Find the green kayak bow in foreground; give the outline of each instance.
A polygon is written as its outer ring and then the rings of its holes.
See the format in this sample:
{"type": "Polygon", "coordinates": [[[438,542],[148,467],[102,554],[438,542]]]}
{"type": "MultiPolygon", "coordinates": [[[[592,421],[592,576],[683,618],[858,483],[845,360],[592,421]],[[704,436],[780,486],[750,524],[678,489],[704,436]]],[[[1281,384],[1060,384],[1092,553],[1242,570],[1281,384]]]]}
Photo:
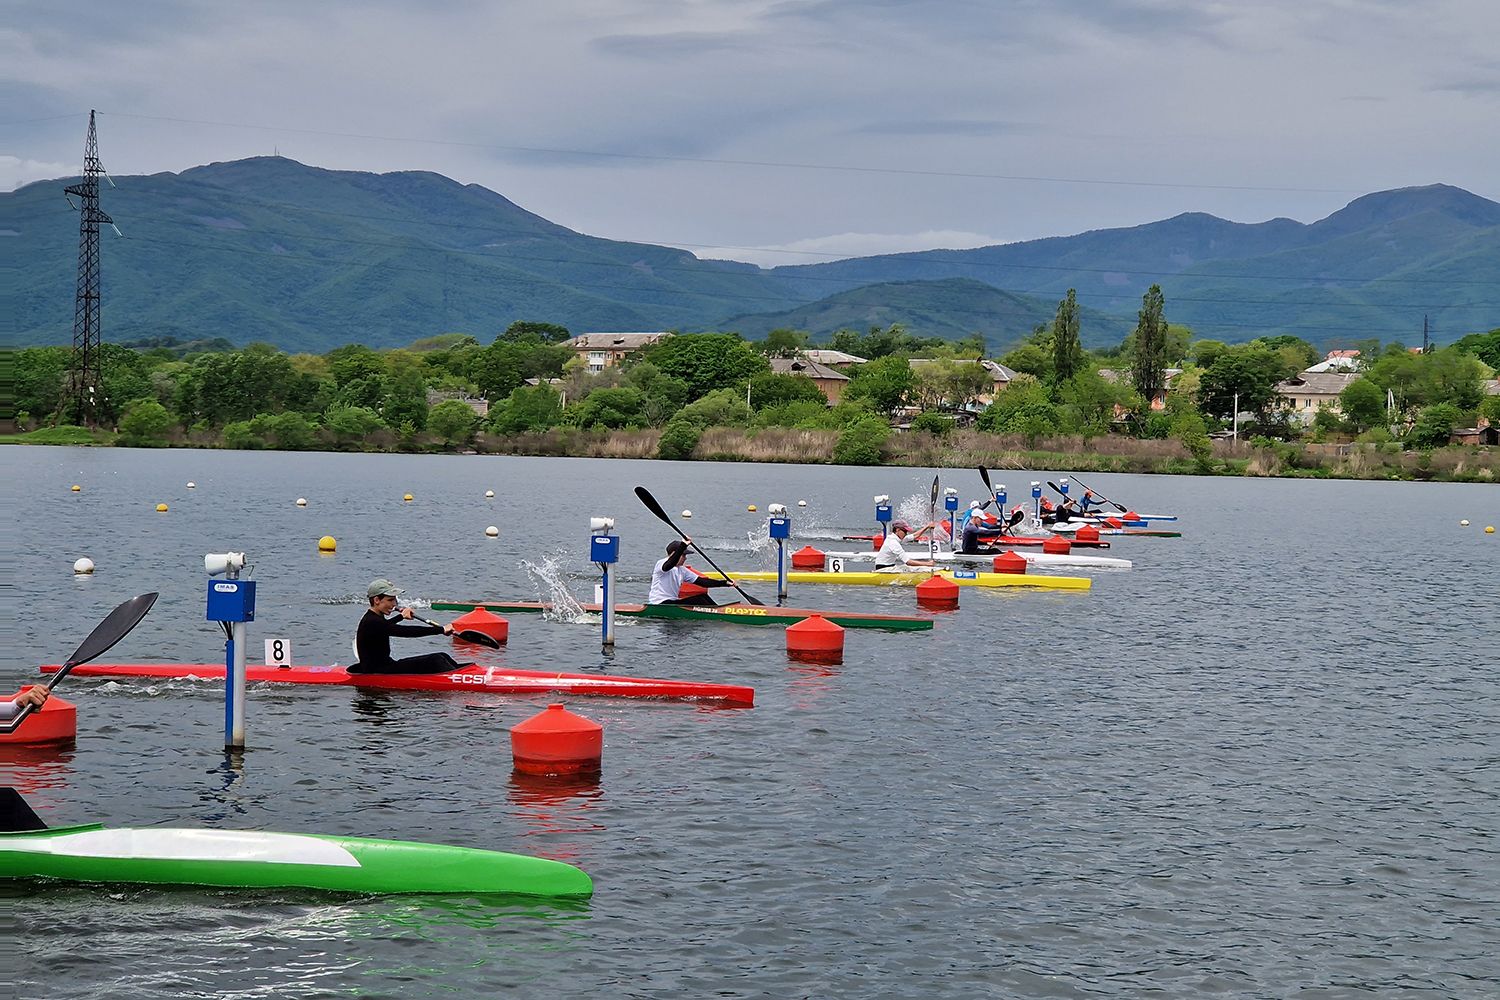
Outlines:
{"type": "Polygon", "coordinates": [[[291,888],[370,894],[511,894],[548,897],[586,898],[592,895],[592,881],[586,873],[563,862],[493,851],[410,842],[347,837],[200,829],[108,828],[96,824],[0,834],[0,879],[54,879],[62,881],[207,886],[254,889],[291,888]]]}

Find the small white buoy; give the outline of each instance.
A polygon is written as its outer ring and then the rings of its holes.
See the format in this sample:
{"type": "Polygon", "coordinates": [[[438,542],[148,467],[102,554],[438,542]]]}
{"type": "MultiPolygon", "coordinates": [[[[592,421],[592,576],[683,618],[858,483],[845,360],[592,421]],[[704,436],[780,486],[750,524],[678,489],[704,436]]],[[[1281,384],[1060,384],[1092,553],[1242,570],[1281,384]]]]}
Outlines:
{"type": "Polygon", "coordinates": [[[82,557],[75,561],[73,568],[75,575],[89,575],[93,573],[95,569],[95,564],[88,557],[82,557]]]}
{"type": "Polygon", "coordinates": [[[485,534],[489,537],[497,537],[499,533],[498,527],[492,525],[487,527],[485,530],[485,534]]]}
{"type": "Polygon", "coordinates": [[[308,502],[306,498],[300,497],[296,499],[295,504],[296,506],[303,507],[307,506],[308,502]]]}
{"type": "Polygon", "coordinates": [[[690,518],[693,516],[691,511],[686,509],[682,511],[681,516],[684,518],[690,518]]]}
{"type": "Polygon", "coordinates": [[[1463,519],[1459,522],[1461,526],[1466,527],[1470,525],[1470,521],[1467,519],[1463,519]]]}
{"type": "Polygon", "coordinates": [[[799,499],[796,504],[800,507],[806,507],[808,502],[804,499],[799,499]]]}
{"type": "Polygon", "coordinates": [[[190,481],[186,484],[186,488],[191,489],[195,489],[197,483],[190,481]]]}
{"type": "Polygon", "coordinates": [[[487,490],[485,493],[485,498],[489,499],[494,498],[495,494],[493,490],[487,490]]]}

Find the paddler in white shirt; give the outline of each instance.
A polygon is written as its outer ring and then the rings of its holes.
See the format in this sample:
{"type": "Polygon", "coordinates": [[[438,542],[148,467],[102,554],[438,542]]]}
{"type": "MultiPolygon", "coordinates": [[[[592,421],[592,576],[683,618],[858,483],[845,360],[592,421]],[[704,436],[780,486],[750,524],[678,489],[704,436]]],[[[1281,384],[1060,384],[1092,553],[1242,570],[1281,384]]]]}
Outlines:
{"type": "Polygon", "coordinates": [[[729,581],[701,576],[694,570],[682,564],[688,546],[683,540],[674,540],[666,545],[666,557],[654,564],[647,604],[656,605],[666,604],[703,606],[716,604],[708,594],[702,594],[686,597],[679,596],[683,583],[690,583],[706,588],[728,587],[732,585],[729,581]]]}
{"type": "Polygon", "coordinates": [[[876,554],[875,566],[877,571],[897,571],[906,566],[931,567],[935,565],[932,560],[912,557],[908,556],[903,545],[904,540],[911,530],[905,521],[895,521],[876,554]]]}

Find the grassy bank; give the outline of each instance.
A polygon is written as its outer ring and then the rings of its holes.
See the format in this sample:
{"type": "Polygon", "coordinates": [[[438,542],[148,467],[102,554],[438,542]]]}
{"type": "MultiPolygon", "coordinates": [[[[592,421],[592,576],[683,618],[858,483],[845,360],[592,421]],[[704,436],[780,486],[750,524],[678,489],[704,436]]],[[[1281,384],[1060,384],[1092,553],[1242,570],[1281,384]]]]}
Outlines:
{"type": "MultiPolygon", "coordinates": [[[[942,435],[918,431],[891,434],[880,451],[881,464],[921,468],[1064,469],[1085,473],[1101,472],[1355,479],[1393,479],[1495,483],[1500,480],[1500,449],[1456,445],[1427,451],[1403,451],[1397,444],[1317,444],[1214,441],[1209,453],[1196,458],[1181,441],[1105,436],[1090,438],[1067,436],[1031,438],[963,430],[942,435]]],[[[556,428],[547,431],[498,436],[480,433],[465,450],[485,454],[648,459],[657,457],[662,431],[556,428]]],[[[694,461],[832,464],[839,431],[783,428],[750,429],[715,427],[703,432],[691,454],[694,461]]],[[[17,444],[108,446],[119,441],[114,433],[66,426],[0,436],[0,443],[17,444]]],[[[320,442],[321,450],[368,452],[441,453],[459,450],[429,436],[404,440],[385,434],[339,447],[320,442]]],[[[200,433],[171,441],[168,446],[219,447],[219,441],[200,433]]]]}

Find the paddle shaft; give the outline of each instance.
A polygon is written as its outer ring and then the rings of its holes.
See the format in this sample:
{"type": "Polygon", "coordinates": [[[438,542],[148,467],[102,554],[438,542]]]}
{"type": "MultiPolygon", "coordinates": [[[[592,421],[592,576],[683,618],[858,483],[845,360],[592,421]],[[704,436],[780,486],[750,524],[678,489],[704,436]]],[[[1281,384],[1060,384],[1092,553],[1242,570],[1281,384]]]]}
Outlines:
{"type": "Polygon", "coordinates": [[[764,606],[764,604],[744,591],[721,567],[672,521],[651,493],[643,487],[637,486],[634,491],[645,507],[676,533],[712,566],[747,602],[757,606],[764,606]]]}
{"type": "MultiPolygon", "coordinates": [[[[500,644],[491,636],[478,630],[464,629],[453,632],[456,637],[463,641],[498,649],[500,644]]],[[[441,629],[445,627],[441,624],[425,618],[413,615],[415,619],[428,625],[441,629]]]]}

